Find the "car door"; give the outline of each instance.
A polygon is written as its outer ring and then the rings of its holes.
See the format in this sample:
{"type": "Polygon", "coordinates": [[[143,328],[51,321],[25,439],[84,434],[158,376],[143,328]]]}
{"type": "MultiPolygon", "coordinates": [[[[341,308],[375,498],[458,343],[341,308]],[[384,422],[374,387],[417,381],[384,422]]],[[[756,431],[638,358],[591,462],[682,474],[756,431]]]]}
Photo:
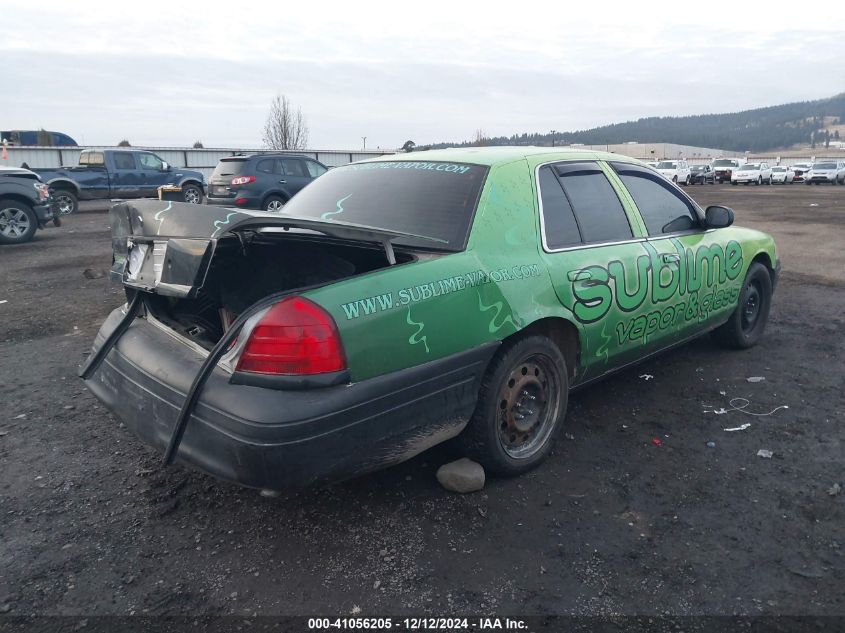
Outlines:
{"type": "Polygon", "coordinates": [[[284,183],[285,188],[293,195],[310,183],[311,178],[304,164],[304,160],[293,157],[291,158],[280,158],[279,162],[281,166],[284,183]]]}
{"type": "Polygon", "coordinates": [[[739,243],[728,238],[730,234],[720,229],[704,229],[704,214],[691,198],[676,188],[667,185],[640,166],[624,163],[611,163],[635,205],[648,236],[644,246],[659,256],[651,271],[651,294],[659,328],[661,345],[666,346],[683,341],[711,327],[732,311],[737,302],[742,281],[739,277],[743,269],[742,250],[739,243]]]}
{"type": "Polygon", "coordinates": [[[273,157],[263,157],[256,160],[254,171],[255,183],[247,186],[257,192],[256,196],[263,199],[265,195],[271,192],[278,192],[280,188],[284,189],[285,185],[280,183],[283,179],[277,159],[273,157]]]}
{"type": "Polygon", "coordinates": [[[164,162],[155,154],[148,152],[139,152],[136,154],[140,169],[140,196],[145,197],[158,197],[157,190],[159,186],[167,184],[169,177],[169,173],[164,170],[164,162]]]}
{"type": "Polygon", "coordinates": [[[111,184],[111,195],[118,198],[135,198],[141,196],[141,173],[136,164],[135,154],[128,152],[124,152],[114,151],[112,155],[113,168],[110,180],[111,184]]]}
{"type": "MultiPolygon", "coordinates": [[[[561,304],[570,311],[584,332],[581,354],[582,376],[585,380],[594,378],[645,355],[659,343],[654,338],[659,331],[659,323],[649,324],[652,303],[648,278],[657,256],[644,247],[643,227],[635,220],[630,201],[621,198],[601,164],[595,161],[542,164],[537,171],[543,254],[555,292],[561,304]]],[[[654,177],[674,187],[659,174],[651,172],[654,177]]]]}

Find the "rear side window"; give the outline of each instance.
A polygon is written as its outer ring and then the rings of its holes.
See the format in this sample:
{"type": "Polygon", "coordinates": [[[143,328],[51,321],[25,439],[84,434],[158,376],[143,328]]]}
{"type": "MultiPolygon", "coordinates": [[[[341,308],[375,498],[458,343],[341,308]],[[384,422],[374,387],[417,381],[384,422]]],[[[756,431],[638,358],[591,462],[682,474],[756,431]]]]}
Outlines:
{"type": "Polygon", "coordinates": [[[638,166],[621,163],[614,163],[612,165],[636,204],[650,236],[691,230],[699,228],[696,212],[691,202],[674,186],[661,178],[638,166]]]}
{"type": "Polygon", "coordinates": [[[557,249],[582,243],[580,232],[571,206],[558,179],[550,166],[543,166],[539,173],[539,182],[542,205],[543,228],[546,246],[551,249],[557,249]]]}
{"type": "Polygon", "coordinates": [[[259,172],[270,174],[273,174],[275,170],[275,159],[269,158],[267,159],[262,159],[257,162],[256,169],[259,172]]]}
{"type": "Polygon", "coordinates": [[[92,152],[84,152],[80,154],[80,157],[78,162],[80,166],[101,166],[105,165],[104,154],[101,152],[90,151],[92,152]]]}
{"type": "Polygon", "coordinates": [[[121,153],[115,152],[113,156],[115,168],[119,170],[135,170],[135,163],[133,155],[128,153],[121,153]]]}
{"type": "Polygon", "coordinates": [[[586,162],[582,163],[564,163],[553,166],[574,214],[583,243],[596,243],[626,240],[634,237],[623,207],[611,184],[596,163],[586,162]]]}
{"type": "Polygon", "coordinates": [[[309,177],[303,166],[302,161],[295,159],[280,159],[283,175],[290,176],[309,177]]]}

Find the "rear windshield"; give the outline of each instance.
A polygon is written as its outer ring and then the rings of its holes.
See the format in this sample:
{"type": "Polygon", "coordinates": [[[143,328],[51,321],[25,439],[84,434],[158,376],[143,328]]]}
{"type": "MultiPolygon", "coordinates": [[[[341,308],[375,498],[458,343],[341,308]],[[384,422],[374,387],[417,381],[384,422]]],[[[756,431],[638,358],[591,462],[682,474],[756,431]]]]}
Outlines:
{"type": "Polygon", "coordinates": [[[713,165],[715,167],[729,167],[736,166],[738,162],[731,160],[724,159],[714,160],[713,165]]]}
{"type": "Polygon", "coordinates": [[[234,159],[222,159],[215,168],[212,177],[228,177],[240,175],[244,169],[248,161],[248,158],[236,158],[234,159]]]}
{"type": "Polygon", "coordinates": [[[759,164],[748,163],[744,165],[743,165],[742,169],[745,170],[757,170],[761,169],[759,164]]]}
{"type": "Polygon", "coordinates": [[[676,163],[668,161],[663,161],[659,163],[658,162],[657,168],[660,169],[675,169],[676,167],[676,163]]]}
{"type": "Polygon", "coordinates": [[[772,170],[774,172],[785,172],[788,170],[784,167],[773,167],[772,170]]]}
{"type": "Polygon", "coordinates": [[[285,205],[283,212],[294,216],[329,221],[335,220],[434,238],[437,242],[399,238],[395,243],[421,247],[458,251],[465,247],[469,228],[488,168],[482,166],[460,163],[417,161],[387,161],[355,164],[333,169],[302,190],[285,205]]]}

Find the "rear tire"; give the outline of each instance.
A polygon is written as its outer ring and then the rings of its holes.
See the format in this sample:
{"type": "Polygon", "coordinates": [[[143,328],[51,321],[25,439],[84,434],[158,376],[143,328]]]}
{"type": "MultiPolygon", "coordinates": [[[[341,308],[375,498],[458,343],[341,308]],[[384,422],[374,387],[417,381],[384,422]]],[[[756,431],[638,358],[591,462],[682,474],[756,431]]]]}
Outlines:
{"type": "Polygon", "coordinates": [[[52,194],[61,215],[67,215],[76,212],[78,209],[78,199],[76,194],[66,189],[60,189],[53,192],[52,194]]]}
{"type": "Polygon", "coordinates": [[[0,244],[18,244],[30,241],[33,237],[38,226],[37,216],[30,206],[15,200],[0,200],[0,244]]]}
{"type": "Polygon", "coordinates": [[[735,349],[747,349],[757,344],[763,335],[771,306],[772,290],[772,281],[768,269],[762,264],[755,262],[750,266],[740,293],[738,305],[727,322],[714,331],[714,335],[722,344],[735,349]]]}
{"type": "Polygon", "coordinates": [[[285,204],[285,200],[278,196],[269,196],[264,202],[262,207],[264,211],[273,212],[281,212],[285,204]]]}
{"type": "Polygon", "coordinates": [[[569,384],[565,359],[555,343],[544,336],[534,335],[515,339],[504,343],[491,362],[481,383],[476,409],[467,427],[461,435],[461,440],[469,455],[491,472],[505,476],[514,476],[527,472],[541,463],[549,453],[566,413],[569,384]]]}

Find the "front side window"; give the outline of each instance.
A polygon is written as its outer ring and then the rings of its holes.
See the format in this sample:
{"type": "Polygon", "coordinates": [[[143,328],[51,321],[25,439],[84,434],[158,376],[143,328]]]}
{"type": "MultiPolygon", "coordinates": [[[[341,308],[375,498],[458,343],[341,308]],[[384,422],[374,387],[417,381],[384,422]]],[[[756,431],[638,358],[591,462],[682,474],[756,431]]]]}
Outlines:
{"type": "Polygon", "coordinates": [[[622,163],[613,163],[612,165],[636,204],[650,236],[692,230],[699,227],[698,216],[692,203],[677,188],[646,170],[638,166],[622,163]]]}
{"type": "Polygon", "coordinates": [[[410,236],[396,239],[393,243],[455,251],[463,250],[488,168],[474,164],[408,160],[404,161],[377,161],[358,163],[332,169],[296,194],[284,207],[284,214],[328,222],[344,222],[424,236],[433,239],[417,240],[410,236]]]}
{"type": "Polygon", "coordinates": [[[153,154],[149,153],[139,153],[139,159],[142,169],[158,171],[162,171],[163,162],[160,158],[153,154]]]}
{"type": "Polygon", "coordinates": [[[316,178],[325,173],[327,169],[321,165],[315,162],[311,161],[305,161],[306,166],[308,171],[311,178],[316,178]]]}

